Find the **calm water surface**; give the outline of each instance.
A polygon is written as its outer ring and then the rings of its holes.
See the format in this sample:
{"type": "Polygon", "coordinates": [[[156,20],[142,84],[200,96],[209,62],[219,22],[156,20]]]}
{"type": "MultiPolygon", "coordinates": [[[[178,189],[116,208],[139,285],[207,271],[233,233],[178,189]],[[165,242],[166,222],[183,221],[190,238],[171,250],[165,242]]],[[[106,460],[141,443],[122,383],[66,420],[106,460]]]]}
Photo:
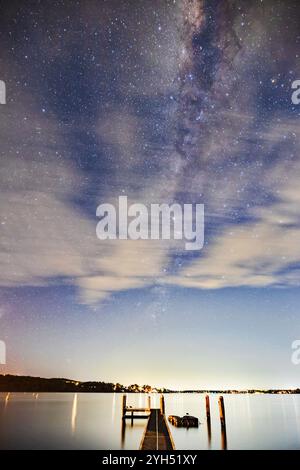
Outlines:
{"type": "MultiPolygon", "coordinates": [[[[121,394],[43,394],[0,393],[0,449],[138,449],[147,420],[135,420],[133,426],[128,420],[124,429],[121,424],[121,394]]],[[[218,414],[217,395],[211,395],[211,429],[208,429],[205,416],[205,407],[204,394],[171,394],[165,396],[166,414],[176,414],[182,416],[187,412],[199,418],[201,423],[198,429],[181,429],[170,426],[176,449],[220,449],[227,446],[228,449],[300,449],[300,395],[224,395],[226,414],[226,437],[221,431],[218,414]]],[[[128,394],[127,405],[142,406],[146,405],[146,394],[128,394]]],[[[152,407],[159,407],[159,395],[152,395],[152,407]]]]}

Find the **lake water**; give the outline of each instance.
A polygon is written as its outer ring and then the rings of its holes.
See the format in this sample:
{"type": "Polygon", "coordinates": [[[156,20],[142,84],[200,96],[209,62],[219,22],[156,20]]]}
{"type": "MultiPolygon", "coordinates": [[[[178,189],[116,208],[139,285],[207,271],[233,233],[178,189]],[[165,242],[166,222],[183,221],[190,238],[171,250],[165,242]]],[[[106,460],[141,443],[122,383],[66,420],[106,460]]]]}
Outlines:
{"type": "MultiPolygon", "coordinates": [[[[133,426],[128,419],[125,428],[121,426],[121,394],[58,394],[0,393],[0,449],[138,449],[147,420],[135,420],[133,426]]],[[[186,412],[199,418],[201,423],[198,429],[186,429],[170,426],[176,449],[220,449],[224,447],[231,449],[300,449],[300,395],[224,395],[226,415],[226,436],[221,433],[218,411],[218,395],[210,394],[211,408],[211,430],[208,429],[205,414],[205,400],[203,394],[165,394],[166,414],[184,415],[186,412]]],[[[127,394],[127,405],[144,406],[146,402],[146,394],[127,394]]],[[[159,395],[151,395],[152,407],[159,407],[159,395]]]]}

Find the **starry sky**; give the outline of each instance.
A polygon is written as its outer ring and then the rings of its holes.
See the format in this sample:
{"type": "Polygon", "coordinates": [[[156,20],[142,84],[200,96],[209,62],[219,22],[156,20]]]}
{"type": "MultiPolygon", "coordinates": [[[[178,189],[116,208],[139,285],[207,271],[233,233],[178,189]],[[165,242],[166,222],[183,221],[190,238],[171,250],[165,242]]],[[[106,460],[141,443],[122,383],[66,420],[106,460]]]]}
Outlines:
{"type": "Polygon", "coordinates": [[[0,339],[7,343],[7,364],[0,367],[0,373],[9,373],[150,384],[178,388],[212,388],[299,387],[300,368],[291,363],[291,342],[300,337],[299,305],[300,299],[300,174],[299,107],[291,102],[293,80],[300,79],[300,9],[297,0],[79,0],[70,2],[61,0],[6,1],[0,5],[0,79],[6,81],[7,103],[0,108],[0,339]],[[187,252],[181,240],[97,240],[97,205],[108,202],[115,203],[120,195],[127,195],[129,202],[205,204],[205,243],[202,251],[187,252]]]}

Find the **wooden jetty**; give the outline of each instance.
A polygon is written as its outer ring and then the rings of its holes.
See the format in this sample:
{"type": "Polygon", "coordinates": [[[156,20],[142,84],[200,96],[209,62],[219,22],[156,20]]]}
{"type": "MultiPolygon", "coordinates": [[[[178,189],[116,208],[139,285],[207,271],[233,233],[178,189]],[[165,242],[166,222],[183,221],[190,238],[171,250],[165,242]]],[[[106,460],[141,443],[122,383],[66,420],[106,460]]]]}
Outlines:
{"type": "Polygon", "coordinates": [[[150,414],[144,434],[142,438],[140,446],[140,450],[175,450],[175,446],[164,414],[163,415],[160,409],[152,409],[150,414]]]}
{"type": "Polygon", "coordinates": [[[132,407],[126,405],[126,395],[123,395],[122,400],[122,435],[124,440],[125,424],[125,420],[130,419],[133,426],[133,419],[142,419],[147,418],[147,423],[140,445],[140,450],[174,450],[175,448],[174,444],[165,415],[165,404],[163,395],[160,398],[160,409],[151,409],[151,398],[149,395],[146,407],[132,407]]]}
{"type": "MultiPolygon", "coordinates": [[[[122,400],[122,442],[124,442],[126,422],[126,419],[131,419],[131,424],[133,427],[133,419],[147,418],[147,422],[140,445],[140,450],[176,450],[165,414],[165,407],[164,396],[160,396],[160,408],[155,409],[151,408],[151,399],[149,395],[146,406],[139,408],[126,405],[126,395],[123,395],[122,400]]],[[[182,417],[174,415],[169,416],[169,422],[176,426],[183,427],[198,427],[200,423],[196,417],[187,414],[182,417]]],[[[224,398],[220,396],[218,402],[221,430],[221,448],[226,451],[227,448],[226,424],[224,398]]],[[[206,394],[205,401],[208,441],[208,448],[211,447],[212,432],[210,406],[210,397],[206,394]]]]}

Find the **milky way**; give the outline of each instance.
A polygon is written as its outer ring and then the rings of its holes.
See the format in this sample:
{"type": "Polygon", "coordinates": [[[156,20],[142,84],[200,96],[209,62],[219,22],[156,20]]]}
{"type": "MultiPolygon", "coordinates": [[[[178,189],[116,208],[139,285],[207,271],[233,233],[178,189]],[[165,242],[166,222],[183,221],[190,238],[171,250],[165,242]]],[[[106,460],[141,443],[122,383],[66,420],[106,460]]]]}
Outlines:
{"type": "MultiPolygon", "coordinates": [[[[228,317],[243,288],[256,303],[266,292],[298,288],[300,280],[299,108],[291,102],[292,82],[300,78],[299,53],[299,9],[296,1],[239,0],[69,1],[2,2],[0,16],[0,80],[5,80],[8,102],[0,108],[1,153],[0,162],[0,325],[8,344],[16,334],[19,341],[8,370],[32,370],[32,358],[38,345],[46,356],[51,348],[50,339],[38,344],[50,327],[55,337],[70,329],[69,342],[62,339],[58,350],[65,361],[62,372],[67,375],[71,355],[68,348],[78,348],[83,324],[77,315],[85,314],[86,338],[94,338],[89,349],[95,353],[107,327],[120,334],[123,324],[119,317],[122,307],[140,333],[145,331],[144,322],[149,322],[157,333],[168,317],[179,313],[174,335],[180,335],[181,321],[193,310],[191,324],[201,312],[204,325],[215,317],[214,303],[224,295],[224,315],[228,317]],[[96,237],[96,208],[100,203],[115,202],[120,195],[128,195],[129,202],[153,203],[203,203],[205,207],[205,245],[203,250],[189,254],[179,240],[124,240],[101,242],[96,237]],[[190,307],[184,310],[181,301],[190,298],[190,307]],[[232,297],[227,298],[227,289],[232,289],[232,297]]],[[[255,307],[244,316],[250,319],[255,307]]],[[[210,324],[207,335],[216,328],[210,324]]],[[[140,336],[147,343],[147,334],[140,336]]],[[[92,374],[99,374],[96,365],[92,374]]]]}

